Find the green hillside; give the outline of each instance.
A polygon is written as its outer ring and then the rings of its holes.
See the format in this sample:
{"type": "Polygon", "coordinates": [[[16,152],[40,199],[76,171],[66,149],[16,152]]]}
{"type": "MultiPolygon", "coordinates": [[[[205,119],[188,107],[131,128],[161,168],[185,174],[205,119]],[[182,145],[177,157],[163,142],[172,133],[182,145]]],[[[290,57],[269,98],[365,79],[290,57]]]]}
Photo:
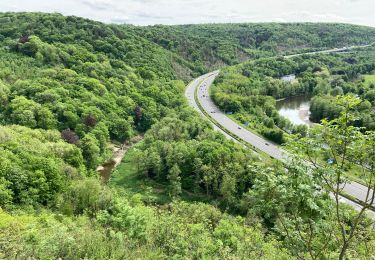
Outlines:
{"type": "MultiPolygon", "coordinates": [[[[350,142],[350,160],[342,164],[346,169],[359,162],[368,167],[373,161],[373,153],[357,153],[352,151],[371,151],[373,132],[363,133],[359,127],[373,127],[371,110],[374,101],[373,84],[361,76],[373,70],[373,60],[366,61],[366,53],[357,53],[353,58],[358,66],[351,65],[340,57],[308,59],[297,58],[289,61],[269,57],[283,53],[365,43],[375,40],[375,29],[351,25],[325,24],[233,24],[142,27],[127,25],[110,25],[78,17],[39,13],[0,13],[0,259],[284,259],[337,258],[342,251],[349,258],[372,258],[375,254],[375,235],[364,213],[356,223],[356,212],[345,205],[339,205],[339,223],[332,209],[335,205],[318,174],[312,174],[296,160],[284,165],[225,138],[187,104],[184,94],[186,83],[193,78],[214,68],[235,64],[250,59],[257,59],[261,72],[253,69],[250,62],[225,69],[217,82],[217,95],[242,95],[235,87],[240,77],[243,90],[249,90],[250,75],[257,75],[257,79],[278,75],[279,64],[287,72],[296,70],[315,83],[312,70],[316,64],[324,72],[328,67],[332,75],[340,75],[339,83],[345,93],[355,93],[363,99],[361,111],[368,116],[360,122],[355,119],[356,139],[350,142]],[[108,183],[103,182],[97,169],[123,147],[128,147],[135,136],[142,140],[130,149],[108,183]],[[351,231],[354,226],[358,232],[350,237],[342,230],[351,231]],[[229,89],[227,82],[231,76],[234,80],[229,89]]],[[[264,100],[282,96],[281,85],[276,88],[278,94],[267,93],[258,81],[256,89],[264,100]]],[[[340,135],[331,134],[332,142],[337,143],[336,136],[352,138],[344,133],[340,135]]],[[[243,96],[239,102],[242,113],[246,108],[241,102],[251,97],[243,96]]],[[[323,172],[340,171],[335,164],[323,172]]],[[[338,144],[333,150],[339,153],[344,149],[338,144]]],[[[336,128],[327,126],[327,133],[336,128]]],[[[334,104],[332,99],[322,101],[334,104]]],[[[342,121],[333,121],[333,127],[342,121]]]]}
{"type": "Polygon", "coordinates": [[[217,105],[224,111],[234,113],[233,117],[242,123],[248,122],[250,128],[259,133],[278,143],[282,143],[286,141],[289,133],[295,133],[306,134],[305,126],[295,126],[287,119],[278,114],[275,100],[302,95],[309,95],[313,97],[310,110],[311,112],[310,119],[317,123],[326,118],[331,120],[339,116],[342,109],[333,102],[335,95],[350,94],[358,96],[364,100],[359,110],[358,119],[356,125],[369,130],[375,130],[374,99],[374,88],[371,84],[371,76],[375,69],[375,57],[374,46],[339,54],[324,54],[286,58],[278,57],[258,59],[257,61],[250,61],[234,66],[223,69],[218,77],[212,90],[212,96],[217,105]],[[281,80],[284,75],[295,75],[295,79],[291,81],[281,80]]]}
{"type": "Polygon", "coordinates": [[[282,24],[272,23],[256,23],[252,24],[217,24],[195,25],[167,26],[162,25],[142,27],[134,27],[134,32],[181,56],[185,59],[196,64],[203,68],[208,68],[212,70],[223,66],[236,64],[251,59],[278,54],[295,53],[311,50],[367,44],[375,41],[375,32],[374,28],[361,26],[342,24],[326,24],[298,23],[290,24],[286,23],[282,24]]]}

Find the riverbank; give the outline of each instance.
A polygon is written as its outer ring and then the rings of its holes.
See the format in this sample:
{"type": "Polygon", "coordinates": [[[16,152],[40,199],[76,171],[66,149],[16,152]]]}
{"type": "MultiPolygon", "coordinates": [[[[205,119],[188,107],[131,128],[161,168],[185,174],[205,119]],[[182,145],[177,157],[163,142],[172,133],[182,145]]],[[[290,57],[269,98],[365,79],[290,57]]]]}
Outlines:
{"type": "Polygon", "coordinates": [[[96,171],[100,174],[101,178],[104,183],[107,183],[110,178],[112,172],[121,162],[128,150],[134,145],[142,140],[143,140],[143,135],[137,135],[124,143],[121,147],[115,147],[113,150],[113,154],[111,158],[96,169],[96,171]]]}
{"type": "Polygon", "coordinates": [[[299,124],[303,124],[311,127],[314,123],[309,120],[310,112],[310,105],[311,95],[298,95],[300,96],[295,96],[282,99],[276,101],[276,107],[280,115],[288,119],[294,124],[298,125],[299,124]]]}

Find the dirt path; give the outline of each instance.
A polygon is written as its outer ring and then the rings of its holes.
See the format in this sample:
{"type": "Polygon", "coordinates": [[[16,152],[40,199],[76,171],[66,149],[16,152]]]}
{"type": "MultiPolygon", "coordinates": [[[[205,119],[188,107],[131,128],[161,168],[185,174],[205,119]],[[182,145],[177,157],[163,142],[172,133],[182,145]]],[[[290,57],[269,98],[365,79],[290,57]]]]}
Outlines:
{"type": "Polygon", "coordinates": [[[120,147],[116,147],[112,150],[114,150],[113,156],[107,161],[97,168],[96,170],[100,175],[104,183],[108,182],[109,179],[113,170],[119,165],[127,152],[131,147],[142,140],[143,140],[143,135],[138,135],[127,141],[120,147]]]}

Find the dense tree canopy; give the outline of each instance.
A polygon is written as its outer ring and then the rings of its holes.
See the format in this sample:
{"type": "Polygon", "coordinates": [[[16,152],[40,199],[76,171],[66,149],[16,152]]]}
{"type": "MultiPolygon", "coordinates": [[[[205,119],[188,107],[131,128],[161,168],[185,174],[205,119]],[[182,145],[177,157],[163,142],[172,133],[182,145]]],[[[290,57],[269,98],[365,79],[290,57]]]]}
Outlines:
{"type": "Polygon", "coordinates": [[[375,86],[365,83],[363,76],[374,73],[375,68],[375,56],[372,48],[353,51],[349,53],[325,54],[310,56],[304,55],[291,58],[276,57],[259,59],[223,69],[216,81],[212,91],[212,95],[217,105],[226,112],[235,113],[234,117],[242,123],[247,123],[254,129],[268,138],[279,143],[284,142],[283,131],[287,133],[306,133],[306,128],[294,126],[287,120],[279,115],[277,111],[275,99],[285,98],[302,95],[313,96],[310,109],[311,113],[310,120],[319,123],[322,119],[327,118],[331,120],[340,114],[341,108],[333,101],[335,96],[352,93],[363,98],[363,103],[358,109],[359,118],[356,124],[370,130],[374,129],[375,114],[374,116],[372,93],[375,86]],[[287,75],[294,75],[296,79],[290,80],[282,79],[287,75]]]}
{"type": "MultiPolygon", "coordinates": [[[[337,224],[330,209],[334,204],[325,190],[320,191],[321,184],[300,162],[283,165],[225,138],[188,106],[183,94],[186,81],[213,68],[236,64],[247,59],[258,59],[225,69],[215,83],[212,96],[223,110],[234,113],[238,120],[259,126],[261,133],[278,142],[285,141],[284,131],[306,134],[307,129],[293,126],[275,111],[275,99],[309,92],[315,96],[312,102],[312,117],[317,121],[323,118],[336,119],[346,107],[334,101],[336,96],[349,93],[358,95],[362,100],[355,109],[356,120],[351,123],[369,150],[373,145],[366,130],[374,129],[375,88],[370,74],[374,68],[374,53],[360,51],[348,54],[287,59],[272,56],[284,53],[368,43],[375,39],[375,29],[366,27],[340,24],[229,24],[137,27],[129,25],[109,25],[77,17],[38,13],[0,13],[0,258],[128,259],[212,259],[280,259],[326,257],[338,257],[343,239],[332,240],[326,235],[339,233],[341,228],[352,230],[353,210],[340,205],[343,221],[337,224]],[[135,135],[144,136],[143,141],[133,147],[114,175],[122,177],[131,175],[134,182],[103,184],[96,169],[110,158],[115,146],[126,149],[135,135]],[[296,74],[296,81],[287,83],[279,79],[286,74],[296,74]],[[310,244],[304,239],[311,233],[310,244]],[[148,187],[151,182],[156,188],[148,187]]],[[[368,227],[364,215],[359,222],[361,235],[351,237],[344,254],[351,258],[374,257],[374,233],[368,227]]]]}
{"type": "Polygon", "coordinates": [[[11,126],[0,126],[0,198],[0,207],[9,206],[13,204],[27,204],[36,205],[39,203],[45,205],[50,205],[56,202],[56,195],[63,190],[69,184],[69,180],[80,178],[85,175],[85,169],[81,152],[76,146],[67,143],[62,140],[58,131],[54,130],[34,130],[20,126],[13,125],[11,126]]]}
{"type": "Polygon", "coordinates": [[[278,54],[282,54],[290,52],[296,53],[319,48],[327,48],[340,47],[363,44],[367,44],[375,41],[375,33],[372,28],[339,24],[326,24],[296,23],[292,24],[284,23],[282,24],[270,23],[252,24],[218,24],[166,26],[160,25],[142,27],[134,27],[133,30],[136,34],[141,35],[163,47],[173,52],[178,54],[187,60],[194,63],[199,69],[203,70],[207,67],[212,70],[220,67],[224,64],[231,65],[251,59],[278,54]]]}

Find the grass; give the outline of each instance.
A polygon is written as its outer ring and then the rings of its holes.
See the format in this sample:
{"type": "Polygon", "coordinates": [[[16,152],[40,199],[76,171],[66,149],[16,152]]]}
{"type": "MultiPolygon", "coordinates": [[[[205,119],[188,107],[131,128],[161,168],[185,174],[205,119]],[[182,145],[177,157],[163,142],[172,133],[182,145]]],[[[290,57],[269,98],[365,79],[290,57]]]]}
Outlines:
{"type": "Polygon", "coordinates": [[[269,140],[265,137],[263,136],[259,130],[254,127],[250,127],[255,124],[254,122],[250,122],[250,125],[248,126],[244,125],[237,117],[238,114],[235,113],[230,115],[225,115],[233,121],[235,122],[243,128],[244,128],[256,135],[272,143],[275,143],[269,140]]]}
{"type": "MultiPolygon", "coordinates": [[[[140,142],[129,149],[122,162],[112,174],[108,184],[118,192],[120,196],[130,198],[134,196],[141,196],[142,200],[148,204],[154,204],[161,205],[169,203],[172,201],[168,194],[168,184],[155,181],[144,176],[138,173],[135,156],[137,147],[143,144],[140,142]]],[[[198,194],[193,193],[183,189],[180,198],[181,200],[193,202],[195,201],[206,202],[210,202],[211,198],[202,193],[198,194]]]]}
{"type": "Polygon", "coordinates": [[[369,86],[371,84],[375,84],[375,74],[371,75],[364,75],[365,82],[364,80],[365,86],[369,86]]]}
{"type": "Polygon", "coordinates": [[[367,187],[368,185],[369,184],[365,181],[364,180],[368,179],[368,177],[370,174],[370,172],[366,170],[366,172],[364,172],[361,166],[353,163],[349,169],[345,172],[345,176],[348,180],[353,181],[354,181],[367,187]]]}
{"type": "Polygon", "coordinates": [[[375,207],[371,205],[367,204],[364,202],[344,192],[341,192],[340,195],[358,204],[362,206],[368,206],[368,209],[373,212],[375,211],[375,207]]]}

